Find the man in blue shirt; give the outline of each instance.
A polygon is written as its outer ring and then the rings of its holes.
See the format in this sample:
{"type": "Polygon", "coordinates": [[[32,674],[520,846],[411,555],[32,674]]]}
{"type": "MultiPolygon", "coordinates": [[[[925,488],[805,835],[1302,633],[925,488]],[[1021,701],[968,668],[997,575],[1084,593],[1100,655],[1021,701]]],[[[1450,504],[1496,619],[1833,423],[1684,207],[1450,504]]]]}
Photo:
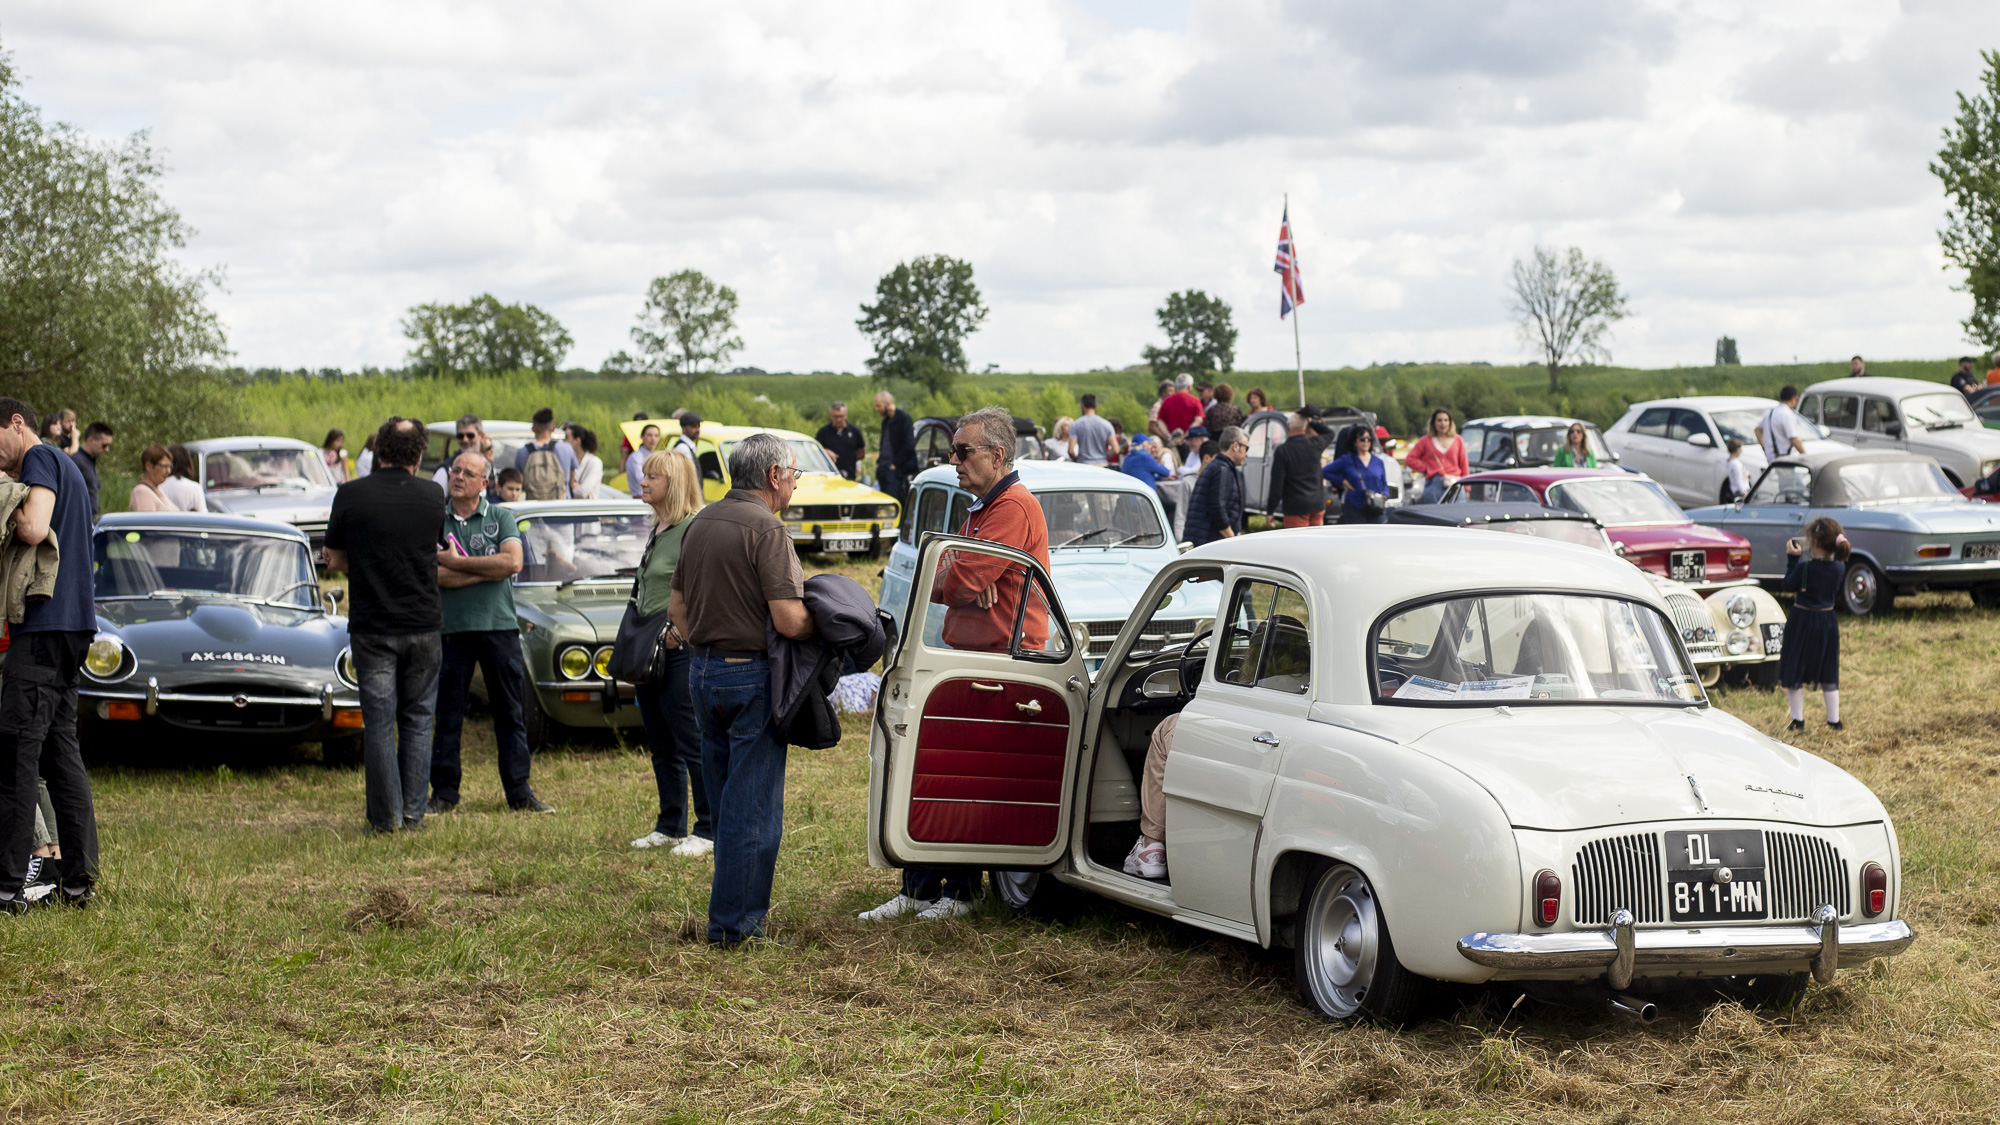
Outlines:
{"type": "Polygon", "coordinates": [[[1156,436],[1141,435],[1135,439],[1132,450],[1121,460],[1120,470],[1147,482],[1159,496],[1171,524],[1175,514],[1176,502],[1159,488],[1158,481],[1177,479],[1177,472],[1166,467],[1158,458],[1163,449],[1156,436]]]}
{"type": "Polygon", "coordinates": [[[97,869],[98,841],[90,787],[77,739],[77,693],[82,662],[96,629],[90,560],[92,514],[86,481],[75,463],[38,439],[37,413],[17,399],[0,396],[0,470],[29,488],[15,515],[13,537],[32,546],[54,537],[60,555],[52,597],[26,604],[22,623],[13,627],[4,676],[0,681],[0,913],[19,913],[30,908],[22,893],[32,841],[38,777],[46,782],[62,847],[59,888],[46,900],[83,908],[91,901],[97,869]]]}

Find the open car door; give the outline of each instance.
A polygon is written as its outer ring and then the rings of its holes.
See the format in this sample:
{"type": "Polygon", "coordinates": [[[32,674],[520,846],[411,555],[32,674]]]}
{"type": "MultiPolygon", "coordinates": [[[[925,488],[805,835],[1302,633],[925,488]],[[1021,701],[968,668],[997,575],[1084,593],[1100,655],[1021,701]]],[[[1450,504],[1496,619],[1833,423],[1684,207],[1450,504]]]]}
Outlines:
{"type": "Polygon", "coordinates": [[[999,545],[958,536],[930,534],[921,545],[904,631],[881,685],[870,738],[870,859],[873,864],[1031,868],[1053,865],[1066,850],[1089,681],[1084,659],[1044,571],[1030,555],[999,545]]]}

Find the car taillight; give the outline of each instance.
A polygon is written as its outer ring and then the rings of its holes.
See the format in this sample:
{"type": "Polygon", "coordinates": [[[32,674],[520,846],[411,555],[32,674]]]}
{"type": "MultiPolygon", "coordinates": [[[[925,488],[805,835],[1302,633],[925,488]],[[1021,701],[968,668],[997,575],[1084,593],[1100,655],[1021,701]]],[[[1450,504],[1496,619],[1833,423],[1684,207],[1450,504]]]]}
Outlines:
{"type": "Polygon", "coordinates": [[[1727,560],[1728,568],[1732,570],[1749,568],[1751,560],[1751,551],[1746,548],[1741,549],[1733,548],[1728,551],[1727,560]]]}
{"type": "Polygon", "coordinates": [[[1561,880],[1553,870],[1544,869],[1535,876],[1536,918],[1542,927],[1554,926],[1560,915],[1561,891],[1561,880]]]}
{"type": "Polygon", "coordinates": [[[1886,870],[1879,864],[1871,862],[1864,865],[1861,875],[1863,895],[1863,913],[1870,917],[1878,916],[1885,911],[1888,879],[1886,870]]]}

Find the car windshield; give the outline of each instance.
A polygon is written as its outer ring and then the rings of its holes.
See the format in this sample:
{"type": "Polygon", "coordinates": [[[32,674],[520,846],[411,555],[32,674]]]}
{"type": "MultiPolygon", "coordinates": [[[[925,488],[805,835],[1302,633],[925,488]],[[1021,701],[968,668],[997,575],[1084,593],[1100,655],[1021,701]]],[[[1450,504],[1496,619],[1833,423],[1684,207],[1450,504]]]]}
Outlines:
{"type": "Polygon", "coordinates": [[[1405,610],[1380,623],[1372,638],[1377,697],[1382,702],[1431,706],[1459,704],[1597,702],[1686,705],[1706,699],[1669,622],[1653,607],[1612,597],[1568,594],[1513,594],[1448,599],[1405,610]]]}
{"type": "Polygon", "coordinates": [[[1133,492],[1109,490],[1077,490],[1035,493],[1046,517],[1049,546],[1055,548],[1158,547],[1166,542],[1165,533],[1156,514],[1156,507],[1149,497],[1133,492]]]}
{"type": "Polygon", "coordinates": [[[1600,528],[1581,520],[1552,518],[1536,520],[1504,520],[1470,524],[1471,528],[1533,537],[1587,547],[1600,551],[1609,550],[1600,528]]]}
{"type": "Polygon", "coordinates": [[[1626,479],[1608,478],[1569,480],[1550,486],[1547,493],[1549,505],[1585,513],[1604,526],[1661,523],[1686,523],[1688,518],[1653,481],[1631,477],[1626,479]]]}
{"type": "Polygon", "coordinates": [[[1928,462],[1880,462],[1847,465],[1839,469],[1840,482],[1849,503],[1874,501],[1955,500],[1962,498],[1935,464],[1928,462]]]}
{"type": "Polygon", "coordinates": [[[337,486],[319,451],[287,448],[218,451],[206,453],[204,469],[205,486],[208,491],[254,489],[268,487],[305,489],[337,486]]]}
{"type": "Polygon", "coordinates": [[[627,514],[535,514],[517,521],[523,543],[523,565],[515,583],[563,583],[600,580],[630,580],[636,575],[653,527],[650,513],[627,514]]]}
{"type": "Polygon", "coordinates": [[[94,596],[98,598],[140,598],[159,595],[215,595],[315,608],[317,595],[314,566],[305,543],[276,537],[182,530],[99,530],[93,541],[94,596]]]}
{"type": "MultiPolygon", "coordinates": [[[[1562,426],[1518,430],[1513,432],[1517,465],[1524,467],[1550,465],[1563,447],[1568,428],[1566,424],[1562,426]]],[[[1598,431],[1593,427],[1585,426],[1586,447],[1601,465],[1610,465],[1610,453],[1598,431]]]]}
{"type": "MultiPolygon", "coordinates": [[[[793,439],[783,439],[796,455],[796,465],[802,472],[815,473],[837,474],[837,470],[823,448],[810,439],[793,439]]],[[[721,447],[723,459],[726,463],[738,443],[734,441],[723,442],[721,447]]]]}
{"type": "Polygon", "coordinates": [[[1960,394],[1947,392],[1915,395],[1901,400],[1901,408],[1911,426],[1940,427],[1954,425],[1977,424],[1977,417],[1960,394]]]}
{"type": "MultiPolygon", "coordinates": [[[[1738,441],[1748,450],[1760,447],[1755,432],[1762,423],[1767,410],[1751,409],[1715,410],[1709,415],[1720,431],[1725,442],[1732,439],[1738,441]]],[[[1803,440],[1818,440],[1827,438],[1826,432],[1813,422],[1794,412],[1794,422],[1797,435],[1803,440]]]]}

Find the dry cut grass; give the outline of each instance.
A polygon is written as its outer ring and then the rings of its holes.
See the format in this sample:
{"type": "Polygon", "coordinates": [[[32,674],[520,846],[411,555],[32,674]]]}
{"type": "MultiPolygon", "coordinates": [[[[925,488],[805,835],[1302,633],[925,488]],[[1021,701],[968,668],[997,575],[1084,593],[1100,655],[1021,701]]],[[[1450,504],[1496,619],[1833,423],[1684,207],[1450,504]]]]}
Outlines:
{"type": "MultiPolygon", "coordinates": [[[[506,813],[487,746],[470,753],[465,804],[421,835],[362,839],[361,776],[304,762],[234,763],[223,769],[108,769],[96,775],[107,880],[98,911],[45,913],[0,924],[0,1119],[93,1122],[898,1120],[1396,1122],[1985,1122],[2000,1118],[1996,956],[1996,705],[1983,687],[2000,663],[2000,622],[1957,599],[1925,598],[1879,622],[1846,623],[1848,733],[1832,736],[1815,723],[1801,744],[1853,770],[1886,798],[1904,845],[1904,911],[1924,936],[1907,956],[1847,973],[1782,1014],[1693,997],[1673,1000],[1650,1028],[1471,990],[1438,1019],[1404,1031],[1332,1027],[1308,1017],[1293,997],[1289,958],[1124,910],[1099,906],[1058,924],[983,914],[962,923],[862,926],[852,915],[890,893],[893,879],[864,865],[862,724],[835,751],[793,753],[774,921],[789,943],[723,954],[701,943],[708,867],[625,846],[649,827],[652,783],[646,758],[601,741],[537,759],[536,789],[561,809],[553,818],[506,813]]],[[[1783,726],[1781,697],[1740,691],[1718,701],[1768,731],[1783,726]]]]}

